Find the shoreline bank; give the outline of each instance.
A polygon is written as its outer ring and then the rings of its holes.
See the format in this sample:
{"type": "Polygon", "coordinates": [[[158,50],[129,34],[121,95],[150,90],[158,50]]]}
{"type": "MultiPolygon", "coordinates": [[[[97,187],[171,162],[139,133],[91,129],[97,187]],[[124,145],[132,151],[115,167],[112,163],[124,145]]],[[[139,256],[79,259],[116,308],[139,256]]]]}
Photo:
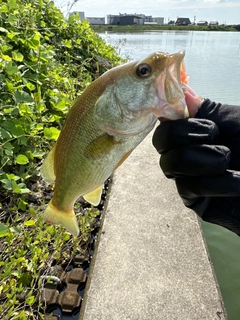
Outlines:
{"type": "Polygon", "coordinates": [[[169,30],[196,31],[210,31],[237,32],[237,26],[233,25],[227,25],[209,26],[205,26],[191,25],[187,26],[165,25],[129,25],[125,26],[113,25],[91,25],[91,28],[96,32],[110,31],[115,32],[127,32],[132,31],[130,32],[152,31],[156,31],[162,30],[164,31],[169,30]]]}

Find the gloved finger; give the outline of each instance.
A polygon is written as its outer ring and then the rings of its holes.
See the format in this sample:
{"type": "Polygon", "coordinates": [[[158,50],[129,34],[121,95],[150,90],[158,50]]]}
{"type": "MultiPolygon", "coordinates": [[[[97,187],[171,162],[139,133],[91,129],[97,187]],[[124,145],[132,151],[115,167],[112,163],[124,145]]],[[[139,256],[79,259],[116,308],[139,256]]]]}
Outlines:
{"type": "Polygon", "coordinates": [[[197,118],[204,119],[208,119],[214,122],[218,126],[221,139],[226,142],[232,139],[240,136],[240,110],[239,106],[235,105],[229,105],[212,102],[207,98],[202,104],[199,109],[196,115],[196,120],[197,118]]]}
{"type": "Polygon", "coordinates": [[[199,177],[177,178],[175,180],[179,195],[184,198],[194,199],[200,197],[240,197],[240,172],[227,170],[224,174],[208,177],[199,177]]]}
{"type": "Polygon", "coordinates": [[[231,158],[231,152],[228,148],[224,146],[214,145],[208,145],[205,144],[201,145],[193,145],[185,146],[171,150],[167,152],[162,154],[160,158],[160,166],[165,175],[169,178],[192,176],[195,177],[204,175],[204,176],[208,175],[211,176],[216,175],[223,174],[228,167],[229,169],[231,158]]]}
{"type": "Polygon", "coordinates": [[[175,148],[183,145],[196,144],[212,144],[216,138],[218,134],[218,129],[215,123],[209,120],[205,119],[200,119],[190,118],[188,119],[182,119],[174,121],[162,122],[156,129],[153,136],[152,142],[154,146],[160,154],[168,151],[175,148]]]}

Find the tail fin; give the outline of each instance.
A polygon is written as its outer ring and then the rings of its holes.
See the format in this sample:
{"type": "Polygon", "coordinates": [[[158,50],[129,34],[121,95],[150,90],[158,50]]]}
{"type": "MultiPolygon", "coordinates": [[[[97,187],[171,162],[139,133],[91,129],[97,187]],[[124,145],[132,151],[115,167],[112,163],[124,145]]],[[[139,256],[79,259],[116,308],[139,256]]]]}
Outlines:
{"type": "Polygon", "coordinates": [[[79,229],[75,214],[73,210],[70,212],[66,212],[58,210],[52,203],[52,199],[48,205],[42,216],[44,220],[50,223],[55,224],[59,224],[65,227],[72,235],[77,236],[78,236],[79,232],[79,229]]]}

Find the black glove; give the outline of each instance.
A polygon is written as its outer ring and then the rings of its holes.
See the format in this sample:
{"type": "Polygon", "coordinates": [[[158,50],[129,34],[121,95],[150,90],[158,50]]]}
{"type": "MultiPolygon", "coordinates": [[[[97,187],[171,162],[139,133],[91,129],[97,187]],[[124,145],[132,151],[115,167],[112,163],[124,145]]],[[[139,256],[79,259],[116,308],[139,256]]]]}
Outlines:
{"type": "Polygon", "coordinates": [[[155,131],[153,138],[153,145],[161,155],[160,161],[160,165],[165,175],[169,178],[175,179],[176,185],[179,193],[185,205],[195,211],[203,220],[223,226],[240,235],[240,106],[234,106],[217,104],[208,100],[205,100],[194,118],[165,122],[161,123],[155,131]]]}

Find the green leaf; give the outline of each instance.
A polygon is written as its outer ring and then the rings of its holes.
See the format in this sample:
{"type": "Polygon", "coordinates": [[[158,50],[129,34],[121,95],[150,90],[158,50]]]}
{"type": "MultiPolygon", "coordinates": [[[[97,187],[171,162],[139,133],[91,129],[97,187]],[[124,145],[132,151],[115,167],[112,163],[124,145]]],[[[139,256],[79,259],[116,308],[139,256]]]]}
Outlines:
{"type": "Polygon", "coordinates": [[[20,198],[18,204],[18,209],[22,209],[20,210],[24,211],[26,210],[26,207],[28,203],[20,198]]]}
{"type": "Polygon", "coordinates": [[[21,194],[22,193],[21,188],[20,189],[18,185],[14,183],[14,180],[12,183],[12,188],[14,193],[21,194]]]}
{"type": "Polygon", "coordinates": [[[34,99],[26,92],[22,91],[18,91],[15,93],[15,97],[16,103],[20,103],[22,102],[29,103],[33,103],[34,101],[34,99]]]}
{"type": "MultiPolygon", "coordinates": [[[[2,52],[4,52],[12,49],[12,45],[8,44],[6,44],[1,47],[2,52]]],[[[1,31],[1,26],[0,28],[0,33],[1,31]]],[[[7,31],[6,28],[5,30],[7,31]]],[[[2,29],[4,29],[3,27],[2,29]]]]}
{"type": "Polygon", "coordinates": [[[31,91],[33,91],[35,89],[35,85],[30,82],[29,81],[26,85],[27,88],[31,91]]]}
{"type": "Polygon", "coordinates": [[[32,305],[35,301],[35,296],[31,296],[26,299],[26,303],[29,305],[32,305]]]}
{"type": "Polygon", "coordinates": [[[35,221],[33,220],[27,220],[29,221],[25,221],[24,224],[26,226],[31,226],[35,225],[35,221]]]}
{"type": "Polygon", "coordinates": [[[27,146],[28,142],[28,137],[26,136],[19,136],[17,142],[18,140],[18,144],[21,145],[27,146]]]}
{"type": "Polygon", "coordinates": [[[14,84],[13,86],[12,82],[10,82],[7,78],[6,80],[6,84],[9,91],[13,91],[14,89],[14,84]]]}
{"type": "Polygon", "coordinates": [[[19,123],[16,123],[17,121],[14,123],[14,120],[13,123],[9,123],[8,128],[11,133],[14,137],[17,137],[23,135],[25,133],[22,127],[23,124],[19,123]]]}
{"type": "Polygon", "coordinates": [[[57,110],[62,110],[66,108],[67,104],[67,100],[64,98],[60,98],[54,106],[54,108],[59,109],[57,110]]]}
{"type": "Polygon", "coordinates": [[[11,57],[10,57],[7,55],[5,55],[1,53],[1,58],[6,61],[11,61],[12,60],[11,57]]]}
{"type": "Polygon", "coordinates": [[[28,43],[30,48],[35,49],[37,49],[39,47],[40,43],[40,35],[37,31],[34,36],[29,39],[28,43]]]}
{"type": "Polygon", "coordinates": [[[41,152],[37,150],[35,151],[34,151],[32,155],[33,155],[33,157],[37,158],[42,159],[45,154],[44,152],[41,152]]]}
{"type": "Polygon", "coordinates": [[[8,12],[8,9],[7,4],[6,6],[5,4],[0,7],[0,12],[8,12]]]}
{"type": "Polygon", "coordinates": [[[14,149],[14,147],[10,142],[6,142],[3,146],[4,148],[10,150],[14,149]]]}
{"type": "Polygon", "coordinates": [[[67,48],[71,48],[72,47],[72,43],[71,39],[67,40],[69,39],[65,40],[64,39],[64,44],[67,48]]]}
{"type": "Polygon", "coordinates": [[[18,315],[19,319],[24,320],[22,319],[26,319],[26,317],[25,310],[22,310],[18,315]]]}
{"type": "Polygon", "coordinates": [[[24,165],[28,163],[29,161],[27,157],[25,155],[19,154],[16,159],[16,163],[21,164],[19,165],[24,165]]]}
{"type": "Polygon", "coordinates": [[[45,108],[45,104],[42,102],[38,102],[40,103],[37,103],[35,107],[36,109],[36,111],[40,112],[44,110],[45,108]]]}
{"type": "Polygon", "coordinates": [[[24,153],[27,155],[28,159],[33,160],[34,158],[33,153],[30,151],[32,150],[28,150],[24,153]]]}
{"type": "Polygon", "coordinates": [[[60,130],[54,127],[49,127],[51,128],[44,128],[44,137],[48,140],[56,140],[58,137],[60,133],[60,130]]]}
{"type": "Polygon", "coordinates": [[[19,62],[23,61],[24,56],[20,53],[15,51],[13,51],[12,54],[12,58],[17,61],[21,61],[19,62]]]}
{"type": "Polygon", "coordinates": [[[6,129],[0,128],[0,138],[5,139],[10,139],[12,137],[10,133],[9,132],[9,131],[4,130],[6,129]]]}
{"type": "Polygon", "coordinates": [[[22,188],[21,186],[20,190],[21,191],[17,193],[22,193],[22,194],[26,193],[30,193],[31,191],[31,190],[27,188],[22,188]]]}
{"type": "Polygon", "coordinates": [[[0,238],[3,237],[8,234],[9,230],[8,226],[3,223],[0,223],[0,238]]]}
{"type": "Polygon", "coordinates": [[[11,156],[13,155],[13,151],[14,147],[10,142],[6,142],[6,144],[5,142],[3,146],[5,154],[11,156]]]}
{"type": "Polygon", "coordinates": [[[21,178],[19,176],[12,174],[6,174],[7,179],[14,180],[15,181],[17,181],[21,178]]]}
{"type": "Polygon", "coordinates": [[[12,180],[5,179],[1,179],[0,181],[2,182],[4,188],[8,190],[12,190],[12,180]]]}
{"type": "Polygon", "coordinates": [[[8,3],[7,1],[9,9],[14,9],[16,6],[16,0],[8,0],[8,3]]]}
{"type": "Polygon", "coordinates": [[[5,69],[8,75],[10,75],[10,76],[18,72],[18,67],[16,65],[12,64],[12,61],[11,61],[5,65],[5,69]]]}
{"type": "Polygon", "coordinates": [[[28,115],[32,115],[32,111],[28,104],[24,103],[21,103],[19,106],[20,114],[24,116],[28,115]]]}

